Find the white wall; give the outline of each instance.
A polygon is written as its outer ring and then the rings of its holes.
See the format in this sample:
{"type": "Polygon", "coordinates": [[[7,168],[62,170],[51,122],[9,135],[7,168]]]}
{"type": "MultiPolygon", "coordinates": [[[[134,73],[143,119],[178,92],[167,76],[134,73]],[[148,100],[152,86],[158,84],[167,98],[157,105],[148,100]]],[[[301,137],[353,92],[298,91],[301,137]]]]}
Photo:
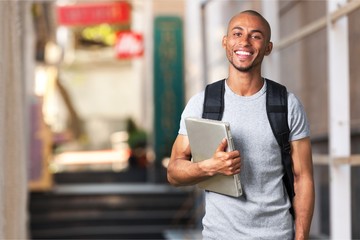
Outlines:
{"type": "Polygon", "coordinates": [[[100,116],[106,118],[122,118],[125,116],[131,116],[137,120],[140,118],[139,109],[140,102],[139,97],[138,83],[132,71],[130,62],[122,63],[117,63],[115,62],[110,64],[102,63],[86,64],[74,66],[70,69],[64,69],[60,75],[62,83],[66,86],[70,93],[77,111],[81,118],[91,118],[96,116],[100,116]]]}
{"type": "Polygon", "coordinates": [[[76,51],[77,60],[73,64],[64,68],[60,72],[60,80],[67,90],[69,94],[75,109],[79,117],[83,121],[88,140],[91,148],[94,149],[108,148],[110,143],[110,135],[116,131],[126,130],[126,119],[130,118],[139,124],[142,120],[142,92],[141,79],[133,69],[133,63],[129,60],[118,60],[114,58],[114,53],[112,49],[107,49],[100,52],[83,51],[76,51]]]}

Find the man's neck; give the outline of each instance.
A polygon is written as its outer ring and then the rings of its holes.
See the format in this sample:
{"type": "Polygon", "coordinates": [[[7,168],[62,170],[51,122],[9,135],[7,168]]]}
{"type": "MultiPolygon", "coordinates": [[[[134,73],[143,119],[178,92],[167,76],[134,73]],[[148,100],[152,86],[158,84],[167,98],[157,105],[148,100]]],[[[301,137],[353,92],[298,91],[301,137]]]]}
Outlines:
{"type": "Polygon", "coordinates": [[[258,92],[262,87],[264,83],[264,79],[261,77],[261,73],[253,74],[255,73],[248,72],[250,73],[245,73],[239,72],[236,74],[231,74],[231,71],[230,73],[227,82],[228,85],[232,91],[241,96],[250,96],[258,92]]]}

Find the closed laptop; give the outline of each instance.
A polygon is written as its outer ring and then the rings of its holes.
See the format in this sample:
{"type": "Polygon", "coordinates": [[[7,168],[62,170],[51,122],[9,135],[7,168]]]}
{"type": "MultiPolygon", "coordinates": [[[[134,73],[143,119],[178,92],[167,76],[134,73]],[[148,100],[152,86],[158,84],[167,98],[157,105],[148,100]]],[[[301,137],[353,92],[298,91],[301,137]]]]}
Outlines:
{"type": "MultiPolygon", "coordinates": [[[[223,139],[226,138],[228,142],[228,146],[227,151],[233,151],[234,147],[233,140],[231,136],[230,127],[229,123],[220,121],[197,118],[186,118],[185,122],[189,139],[192,157],[192,162],[199,162],[211,158],[215,152],[215,151],[223,139]]],[[[238,197],[242,195],[242,190],[239,175],[228,176],[219,174],[202,181],[196,185],[201,188],[210,191],[235,197],[238,197]]]]}

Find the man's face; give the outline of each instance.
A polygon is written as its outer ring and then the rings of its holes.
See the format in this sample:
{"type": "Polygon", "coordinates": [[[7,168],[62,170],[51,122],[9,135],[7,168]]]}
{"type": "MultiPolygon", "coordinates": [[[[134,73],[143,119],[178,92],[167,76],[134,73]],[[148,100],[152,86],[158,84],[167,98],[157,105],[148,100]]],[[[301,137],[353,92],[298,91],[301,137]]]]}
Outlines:
{"type": "Polygon", "coordinates": [[[224,48],[225,48],[227,57],[232,66],[239,71],[244,72],[249,72],[255,69],[260,71],[262,61],[265,55],[269,55],[272,49],[272,44],[270,41],[270,30],[260,17],[245,13],[243,13],[234,17],[229,23],[227,36],[224,36],[222,43],[224,48]]]}

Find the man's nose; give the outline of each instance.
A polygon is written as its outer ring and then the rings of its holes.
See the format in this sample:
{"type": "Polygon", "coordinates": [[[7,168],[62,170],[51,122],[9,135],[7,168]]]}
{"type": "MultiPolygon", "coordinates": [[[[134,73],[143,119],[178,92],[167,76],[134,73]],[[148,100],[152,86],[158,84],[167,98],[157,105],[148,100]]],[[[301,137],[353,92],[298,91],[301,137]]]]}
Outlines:
{"type": "Polygon", "coordinates": [[[250,40],[249,42],[250,36],[246,34],[243,34],[239,40],[240,45],[242,46],[246,46],[250,45],[250,40]]]}

